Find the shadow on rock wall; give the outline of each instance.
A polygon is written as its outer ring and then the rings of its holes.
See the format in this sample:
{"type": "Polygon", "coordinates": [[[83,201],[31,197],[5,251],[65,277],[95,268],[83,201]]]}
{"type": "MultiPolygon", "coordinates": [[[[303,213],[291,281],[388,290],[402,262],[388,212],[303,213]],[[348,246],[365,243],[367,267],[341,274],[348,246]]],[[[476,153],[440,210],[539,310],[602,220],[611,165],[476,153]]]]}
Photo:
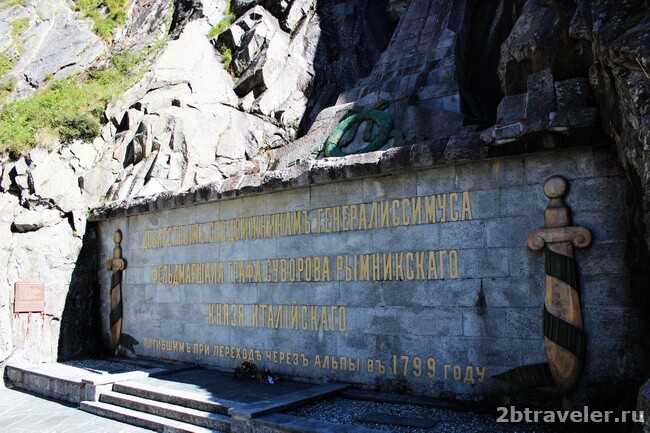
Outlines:
{"type": "Polygon", "coordinates": [[[98,238],[93,224],[88,224],[83,239],[83,245],[76,262],[62,315],[58,351],[58,361],[96,357],[102,354],[101,337],[100,292],[98,280],[99,265],[98,246],[98,238]]]}
{"type": "Polygon", "coordinates": [[[309,93],[309,99],[306,112],[301,121],[299,135],[304,135],[311,127],[316,117],[322,110],[335,104],[339,95],[354,87],[358,80],[367,76],[372,72],[373,68],[388,45],[395,29],[396,22],[391,22],[388,13],[388,0],[375,1],[371,0],[339,2],[333,0],[318,1],[316,12],[320,18],[321,34],[316,51],[314,62],[315,73],[309,93]]]}

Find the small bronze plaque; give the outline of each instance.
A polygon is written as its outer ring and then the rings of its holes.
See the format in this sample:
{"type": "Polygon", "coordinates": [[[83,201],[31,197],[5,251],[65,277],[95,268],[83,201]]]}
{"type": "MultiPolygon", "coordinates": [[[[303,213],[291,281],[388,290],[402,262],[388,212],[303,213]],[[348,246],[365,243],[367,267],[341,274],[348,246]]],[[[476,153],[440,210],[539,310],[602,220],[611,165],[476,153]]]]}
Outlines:
{"type": "Polygon", "coordinates": [[[45,297],[44,282],[15,282],[15,294],[14,313],[33,312],[45,312],[45,297]]]}

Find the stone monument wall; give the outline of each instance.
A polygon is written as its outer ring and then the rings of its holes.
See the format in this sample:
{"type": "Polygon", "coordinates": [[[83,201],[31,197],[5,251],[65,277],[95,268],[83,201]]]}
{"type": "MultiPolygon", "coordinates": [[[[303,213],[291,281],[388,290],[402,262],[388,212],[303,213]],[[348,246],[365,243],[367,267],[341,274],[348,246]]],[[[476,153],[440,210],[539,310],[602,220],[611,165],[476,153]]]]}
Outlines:
{"type": "Polygon", "coordinates": [[[544,180],[556,174],[568,179],[569,189],[565,202],[572,212],[574,225],[588,228],[594,240],[587,248],[575,250],[586,349],[585,364],[578,387],[579,399],[594,399],[604,383],[621,385],[638,373],[639,316],[631,302],[625,259],[626,239],[623,181],[611,152],[601,147],[577,148],[437,166],[419,157],[420,169],[393,171],[389,154],[368,154],[299,166],[274,178],[239,177],[235,185],[204,188],[99,210],[92,219],[99,221],[102,264],[113,257],[115,231],[121,231],[121,255],[126,267],[100,273],[105,343],[111,348],[111,326],[121,317],[121,348],[140,357],[174,360],[232,370],[248,358],[282,376],[348,382],[369,388],[465,398],[505,394],[508,385],[492,377],[519,367],[546,362],[543,318],[546,285],[544,253],[527,247],[528,233],[544,227],[544,212],[550,200],[543,193],[544,180]],[[121,273],[121,314],[110,296],[117,272],[121,273]]]}

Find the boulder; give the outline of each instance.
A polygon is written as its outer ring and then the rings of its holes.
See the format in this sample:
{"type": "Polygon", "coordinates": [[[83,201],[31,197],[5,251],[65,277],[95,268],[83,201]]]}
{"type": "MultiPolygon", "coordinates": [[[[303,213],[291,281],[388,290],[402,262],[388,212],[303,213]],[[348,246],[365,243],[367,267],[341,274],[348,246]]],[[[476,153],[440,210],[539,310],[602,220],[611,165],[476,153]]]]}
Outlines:
{"type": "Polygon", "coordinates": [[[53,209],[49,209],[31,210],[23,209],[16,216],[12,225],[15,231],[24,232],[35,231],[45,227],[52,226],[61,222],[63,215],[60,211],[53,209]]]}
{"type": "Polygon", "coordinates": [[[584,128],[596,126],[598,111],[596,107],[588,106],[589,100],[584,78],[578,77],[560,81],[555,81],[550,68],[527,77],[527,93],[505,96],[500,102],[497,108],[497,114],[496,125],[486,129],[480,133],[481,139],[490,144],[499,145],[512,142],[533,134],[545,133],[548,140],[555,140],[558,136],[548,135],[550,133],[574,134],[579,135],[584,128]]]}
{"type": "Polygon", "coordinates": [[[245,13],[246,11],[250,9],[256,5],[265,3],[265,0],[230,0],[230,8],[233,13],[238,17],[245,13]]]}
{"type": "Polygon", "coordinates": [[[169,14],[172,3],[166,0],[136,0],[129,3],[126,15],[127,19],[124,26],[117,29],[113,38],[114,50],[119,51],[128,50],[134,52],[139,51],[166,36],[167,32],[167,27],[165,18],[169,14]]]}
{"type": "MultiPolygon", "coordinates": [[[[315,73],[311,59],[315,58],[319,36],[319,26],[315,25],[304,26],[292,37],[280,28],[276,18],[259,6],[255,6],[230,27],[249,28],[242,38],[241,49],[234,54],[234,71],[239,77],[234,88],[236,94],[242,99],[241,107],[252,112],[258,112],[275,119],[290,133],[295,133],[307,108],[309,100],[307,95],[312,84],[315,73]]],[[[227,32],[221,40],[226,44],[232,37],[232,33],[227,32]]]]}
{"type": "Polygon", "coordinates": [[[93,165],[97,156],[97,152],[93,146],[89,143],[84,142],[77,140],[72,143],[70,147],[71,152],[79,162],[80,167],[85,170],[90,169],[93,165]]]}
{"type": "Polygon", "coordinates": [[[13,171],[14,165],[13,163],[9,163],[2,165],[0,176],[0,192],[8,192],[12,185],[12,180],[10,174],[13,171]]]}
{"type": "Polygon", "coordinates": [[[109,151],[99,161],[94,164],[92,168],[85,173],[82,178],[81,184],[85,201],[86,207],[94,207],[105,195],[115,180],[117,176],[118,171],[122,169],[121,164],[112,158],[112,156],[109,151]]]}
{"type": "MultiPolygon", "coordinates": [[[[144,95],[157,89],[167,88],[177,84],[186,83],[186,87],[191,89],[192,102],[210,104],[223,103],[234,106],[237,104],[237,98],[232,89],[232,79],[230,75],[224,68],[216,51],[206,36],[210,28],[207,22],[202,19],[188,23],[184,30],[177,40],[169,42],[152,68],[152,74],[145,86],[144,92],[138,92],[137,100],[144,98],[144,95]]],[[[185,90],[181,86],[176,88],[182,95],[186,95],[185,90]]]]}
{"type": "MultiPolygon", "coordinates": [[[[217,158],[231,165],[255,156],[267,146],[276,145],[280,142],[277,138],[286,136],[283,131],[265,118],[245,113],[236,108],[238,99],[233,90],[232,78],[224,69],[206,35],[209,28],[203,17],[187,23],[178,38],[169,43],[144,79],[125,95],[124,100],[113,103],[107,113],[116,129],[111,151],[113,158],[122,168],[120,176],[109,176],[108,182],[98,182],[92,178],[84,176],[83,187],[97,195],[108,183],[109,198],[120,199],[191,186],[198,180],[213,178],[204,168],[214,165],[217,158]]],[[[243,17],[244,27],[253,26],[260,18],[254,14],[243,17]]],[[[112,167],[103,156],[98,170],[105,173],[112,167]]]]}
{"type": "Polygon", "coordinates": [[[136,133],[131,141],[127,146],[124,165],[137,164],[151,154],[153,146],[152,129],[151,125],[146,122],[141,122],[137,128],[136,133]]]}
{"type": "MultiPolygon", "coordinates": [[[[18,213],[23,209],[20,205],[19,200],[15,195],[5,193],[0,195],[0,227],[6,226],[8,228],[11,224],[18,213]]],[[[3,245],[0,241],[0,245],[3,245]]]]}
{"type": "Polygon", "coordinates": [[[187,171],[187,163],[184,156],[182,152],[172,152],[169,157],[168,169],[166,179],[172,181],[178,181],[172,184],[179,185],[183,181],[185,172],[187,171]]]}
{"type": "Polygon", "coordinates": [[[30,166],[34,166],[38,164],[46,158],[50,154],[47,150],[40,147],[36,147],[29,152],[25,157],[25,162],[30,166]]]}
{"type": "Polygon", "coordinates": [[[180,83],[153,89],[147,92],[145,96],[133,105],[135,110],[129,110],[128,113],[136,112],[135,119],[133,119],[133,114],[130,115],[129,127],[137,126],[137,118],[147,114],[155,113],[163,109],[174,105],[174,101],[179,99],[184,95],[188,95],[192,93],[191,87],[188,82],[180,82],[180,83]]]}
{"type": "Polygon", "coordinates": [[[588,99],[590,99],[589,94],[589,89],[585,77],[576,77],[571,79],[560,81],[554,83],[557,100],[557,108],[558,112],[567,112],[587,106],[588,99]]]}
{"type": "Polygon", "coordinates": [[[222,180],[224,176],[220,171],[218,165],[216,163],[208,165],[198,165],[196,169],[194,182],[198,185],[202,185],[217,181],[222,180]]]}
{"type": "Polygon", "coordinates": [[[316,0],[293,0],[290,4],[288,11],[284,20],[281,21],[281,25],[283,30],[289,33],[293,33],[296,29],[302,20],[312,14],[316,6],[316,0]]]}
{"type": "Polygon", "coordinates": [[[549,113],[556,111],[555,92],[553,74],[550,68],[542,71],[529,75],[527,81],[527,101],[525,115],[526,119],[532,119],[537,120],[546,126],[548,122],[549,113]]]}
{"type": "Polygon", "coordinates": [[[169,32],[172,39],[178,39],[185,29],[185,26],[189,23],[193,21],[204,17],[203,10],[203,2],[200,0],[179,0],[174,2],[174,10],[170,27],[169,32]]]}
{"type": "MultiPolygon", "coordinates": [[[[615,144],[623,166],[631,183],[630,190],[639,191],[627,204],[632,209],[639,209],[639,214],[630,218],[636,222],[629,232],[645,238],[644,250],[627,254],[634,258],[632,267],[645,268],[639,261],[648,256],[650,249],[650,197],[650,162],[648,148],[650,141],[650,98],[649,84],[650,64],[650,25],[647,2],[615,0],[580,0],[577,5],[574,13],[570,20],[569,35],[582,50],[585,63],[589,68],[588,80],[595,99],[603,129],[615,144]]],[[[650,291],[646,291],[645,304],[650,305],[650,291]]]]}
{"type": "Polygon", "coordinates": [[[500,61],[498,69],[502,89],[506,95],[520,94],[526,91],[529,76],[548,69],[556,79],[561,79],[579,76],[583,73],[583,64],[574,45],[566,36],[568,22],[574,11],[568,2],[550,2],[526,1],[522,9],[521,13],[508,37],[501,47],[500,61]],[[551,3],[556,5],[551,7],[551,3]]]}
{"type": "Polygon", "coordinates": [[[79,184],[79,176],[75,174],[69,163],[61,158],[59,154],[54,153],[30,171],[30,178],[31,192],[36,196],[42,199],[51,200],[52,203],[63,212],[67,213],[75,209],[84,208],[84,202],[79,184]]]}
{"type": "MultiPolygon", "coordinates": [[[[229,47],[234,50],[232,62],[233,68],[235,75],[240,76],[262,54],[276,33],[281,32],[279,24],[276,18],[261,6],[257,6],[247,12],[232,24],[231,27],[239,27],[245,32],[239,45],[236,44],[237,41],[233,39],[233,44],[229,47]]],[[[218,43],[228,43],[230,36],[226,33],[223,38],[218,38],[218,43]]]]}
{"type": "Polygon", "coordinates": [[[237,51],[241,49],[246,32],[241,26],[237,25],[231,25],[226,29],[215,37],[212,41],[218,49],[222,44],[233,49],[237,51]]]}
{"type": "Polygon", "coordinates": [[[278,20],[282,20],[285,16],[293,0],[266,0],[266,7],[278,20]]]}
{"type": "Polygon", "coordinates": [[[172,191],[180,189],[180,182],[176,180],[167,179],[151,178],[137,194],[137,196],[149,196],[159,194],[166,191],[172,191]]]}
{"type": "Polygon", "coordinates": [[[497,124],[507,124],[521,120],[525,118],[525,114],[527,110],[527,93],[517,94],[518,95],[505,96],[500,102],[497,108],[497,124]]]}
{"type": "Polygon", "coordinates": [[[28,165],[24,157],[17,160],[14,164],[13,168],[10,173],[10,176],[13,183],[18,189],[22,190],[26,190],[29,188],[28,173],[28,165]]]}

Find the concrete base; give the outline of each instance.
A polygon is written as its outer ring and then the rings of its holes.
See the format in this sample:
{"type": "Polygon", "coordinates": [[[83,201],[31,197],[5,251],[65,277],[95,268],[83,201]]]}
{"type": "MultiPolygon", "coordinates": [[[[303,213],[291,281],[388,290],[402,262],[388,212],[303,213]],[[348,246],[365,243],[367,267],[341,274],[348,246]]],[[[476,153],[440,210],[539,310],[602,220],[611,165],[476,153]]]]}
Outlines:
{"type": "Polygon", "coordinates": [[[97,401],[100,393],[111,390],[113,383],[117,382],[169,373],[194,367],[183,364],[176,365],[150,362],[142,366],[134,365],[132,371],[114,374],[103,374],[86,369],[58,363],[36,365],[24,363],[7,365],[5,371],[7,383],[15,387],[33,392],[40,395],[77,404],[83,401],[97,401]]]}

